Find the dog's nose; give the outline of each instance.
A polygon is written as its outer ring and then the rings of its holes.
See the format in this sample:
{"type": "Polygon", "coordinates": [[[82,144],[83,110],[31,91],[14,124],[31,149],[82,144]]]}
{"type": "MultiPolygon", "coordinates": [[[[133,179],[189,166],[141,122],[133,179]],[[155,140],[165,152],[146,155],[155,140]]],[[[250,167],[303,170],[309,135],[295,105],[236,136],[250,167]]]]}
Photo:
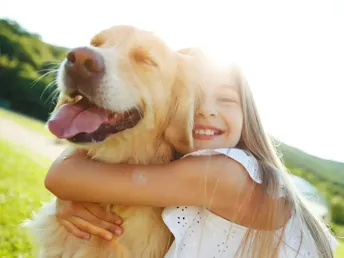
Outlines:
{"type": "Polygon", "coordinates": [[[87,79],[97,75],[105,69],[104,59],[101,54],[96,52],[96,51],[86,47],[77,48],[70,51],[67,55],[67,60],[65,66],[67,73],[73,78],[87,79]]]}

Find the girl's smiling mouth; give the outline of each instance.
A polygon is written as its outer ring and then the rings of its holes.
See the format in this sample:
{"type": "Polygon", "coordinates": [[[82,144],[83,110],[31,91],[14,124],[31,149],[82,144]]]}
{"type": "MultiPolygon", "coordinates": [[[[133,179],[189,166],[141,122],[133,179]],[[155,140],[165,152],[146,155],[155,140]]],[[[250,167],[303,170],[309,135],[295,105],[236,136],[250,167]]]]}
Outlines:
{"type": "Polygon", "coordinates": [[[197,124],[196,126],[195,124],[193,131],[193,135],[194,139],[207,140],[214,138],[216,136],[222,135],[224,133],[223,130],[220,129],[213,126],[207,125],[197,124]]]}

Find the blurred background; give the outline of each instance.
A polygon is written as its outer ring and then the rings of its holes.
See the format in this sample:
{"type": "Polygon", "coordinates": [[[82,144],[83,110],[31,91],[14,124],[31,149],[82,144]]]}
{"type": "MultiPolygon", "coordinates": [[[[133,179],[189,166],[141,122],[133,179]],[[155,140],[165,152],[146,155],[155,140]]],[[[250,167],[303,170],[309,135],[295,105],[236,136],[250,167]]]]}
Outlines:
{"type": "Polygon", "coordinates": [[[64,143],[55,139],[44,126],[48,116],[55,104],[55,70],[70,48],[87,45],[94,34],[112,25],[127,24],[153,31],[175,49],[193,46],[201,46],[217,57],[227,61],[233,58],[240,61],[251,86],[266,128],[277,140],[285,163],[292,174],[295,185],[307,200],[312,212],[327,222],[340,242],[335,257],[344,257],[344,243],[340,238],[344,233],[344,137],[343,113],[344,109],[344,91],[344,0],[236,1],[154,1],[110,1],[100,0],[93,2],[72,1],[14,0],[2,0],[0,11],[0,257],[32,257],[33,248],[24,230],[17,225],[40,207],[41,203],[50,199],[51,195],[44,187],[43,180],[48,168],[53,160],[65,147],[64,143]]]}

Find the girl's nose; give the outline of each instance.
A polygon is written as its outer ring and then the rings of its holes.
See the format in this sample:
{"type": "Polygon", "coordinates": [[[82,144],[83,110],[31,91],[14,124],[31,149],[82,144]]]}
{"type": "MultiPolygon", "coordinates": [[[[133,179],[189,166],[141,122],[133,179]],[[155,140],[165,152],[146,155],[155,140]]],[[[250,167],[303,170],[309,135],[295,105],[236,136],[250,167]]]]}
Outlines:
{"type": "Polygon", "coordinates": [[[217,116],[217,113],[215,103],[214,103],[211,101],[202,100],[199,105],[196,114],[198,115],[206,117],[215,116],[217,116]]]}

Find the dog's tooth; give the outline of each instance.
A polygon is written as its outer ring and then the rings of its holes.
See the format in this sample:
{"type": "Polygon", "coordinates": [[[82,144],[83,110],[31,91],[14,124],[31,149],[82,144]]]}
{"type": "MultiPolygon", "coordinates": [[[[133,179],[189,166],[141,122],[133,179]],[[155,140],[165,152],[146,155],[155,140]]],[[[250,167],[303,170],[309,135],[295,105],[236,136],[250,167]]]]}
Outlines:
{"type": "Polygon", "coordinates": [[[82,97],[84,96],[78,95],[74,98],[74,102],[77,103],[78,102],[82,99],[84,98],[82,97]]]}

